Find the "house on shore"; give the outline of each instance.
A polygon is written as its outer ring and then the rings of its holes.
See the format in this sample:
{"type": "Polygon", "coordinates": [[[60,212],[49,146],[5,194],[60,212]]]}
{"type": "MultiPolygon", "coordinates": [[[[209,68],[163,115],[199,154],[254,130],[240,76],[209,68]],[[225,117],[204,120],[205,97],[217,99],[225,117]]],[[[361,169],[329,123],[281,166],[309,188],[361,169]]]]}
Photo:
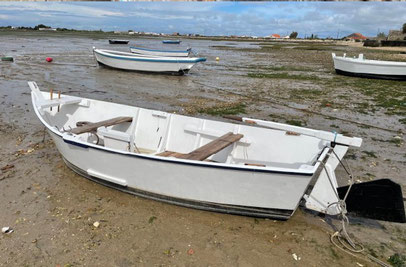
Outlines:
{"type": "Polygon", "coordinates": [[[367,39],[367,37],[366,37],[360,33],[353,33],[349,35],[345,37],[344,36],[344,40],[349,41],[359,41],[357,42],[363,41],[367,39]]]}
{"type": "Polygon", "coordinates": [[[278,34],[272,34],[272,35],[265,37],[268,38],[275,39],[279,39],[282,37],[278,34]]]}

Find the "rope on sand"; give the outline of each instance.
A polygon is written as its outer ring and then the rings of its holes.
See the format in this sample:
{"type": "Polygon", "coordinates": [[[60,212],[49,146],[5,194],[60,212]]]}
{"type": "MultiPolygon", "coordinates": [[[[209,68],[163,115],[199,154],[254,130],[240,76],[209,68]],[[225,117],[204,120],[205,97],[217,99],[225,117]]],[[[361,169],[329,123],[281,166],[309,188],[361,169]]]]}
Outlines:
{"type": "MultiPolygon", "coordinates": [[[[352,186],[354,183],[354,179],[348,162],[344,158],[345,166],[342,161],[334,151],[335,150],[331,150],[334,155],[349,177],[349,186],[347,191],[343,199],[339,199],[337,194],[338,201],[330,204],[327,206],[326,211],[333,205],[337,205],[339,207],[341,220],[341,229],[335,232],[330,236],[330,240],[332,244],[342,251],[352,256],[363,260],[367,259],[378,264],[383,267],[389,267],[391,266],[368,253],[364,249],[361,243],[356,244],[350,237],[347,231],[347,227],[349,224],[349,220],[347,216],[346,201],[352,186]],[[358,255],[364,255],[362,257],[358,255]]],[[[331,178],[329,174],[323,161],[319,161],[323,166],[323,167],[331,184],[332,183],[331,178]]]]}

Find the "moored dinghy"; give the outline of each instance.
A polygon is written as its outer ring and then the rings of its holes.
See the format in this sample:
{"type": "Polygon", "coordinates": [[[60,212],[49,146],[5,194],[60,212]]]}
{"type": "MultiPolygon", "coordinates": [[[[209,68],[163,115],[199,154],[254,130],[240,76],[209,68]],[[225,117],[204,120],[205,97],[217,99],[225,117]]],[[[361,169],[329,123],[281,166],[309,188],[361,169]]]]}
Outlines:
{"type": "Polygon", "coordinates": [[[179,44],[182,42],[179,40],[163,40],[162,43],[167,44],[179,44]]]}
{"type": "Polygon", "coordinates": [[[364,58],[363,54],[359,54],[358,58],[346,57],[346,53],[342,56],[338,56],[334,53],[332,53],[332,57],[334,62],[334,67],[337,73],[350,76],[385,79],[400,80],[406,80],[406,62],[385,61],[375,60],[368,60],[364,58]]]}
{"type": "Polygon", "coordinates": [[[330,204],[337,201],[336,190],[330,186],[336,184],[334,172],[339,160],[344,156],[349,146],[360,147],[362,139],[342,135],[260,120],[249,121],[267,128],[190,117],[153,110],[64,95],[51,95],[40,91],[35,82],[29,82],[34,110],[40,120],[47,129],[67,165],[77,173],[96,181],[120,190],[149,198],[183,206],[235,214],[280,219],[288,219],[294,212],[303,196],[309,201],[308,207],[330,214],[338,214],[339,208],[330,204]],[[312,191],[307,191],[312,178],[318,179],[312,191]],[[327,173],[322,171],[318,174],[317,170],[321,167],[321,160],[327,173]],[[51,109],[52,105],[60,107],[51,109]]]}
{"type": "Polygon", "coordinates": [[[110,39],[109,42],[109,44],[128,44],[129,42],[129,40],[124,40],[114,39],[110,39]]]}
{"type": "Polygon", "coordinates": [[[136,47],[130,47],[130,51],[133,53],[145,55],[159,56],[172,57],[187,57],[189,56],[191,52],[191,48],[189,48],[186,50],[175,50],[177,51],[171,50],[161,50],[151,49],[136,47]]]}
{"type": "Polygon", "coordinates": [[[109,67],[127,70],[141,71],[146,72],[164,72],[182,74],[186,73],[197,63],[206,61],[206,58],[188,57],[189,58],[171,57],[166,57],[152,56],[142,55],[124,52],[100,49],[93,48],[93,52],[96,59],[99,63],[109,66],[109,67]]]}

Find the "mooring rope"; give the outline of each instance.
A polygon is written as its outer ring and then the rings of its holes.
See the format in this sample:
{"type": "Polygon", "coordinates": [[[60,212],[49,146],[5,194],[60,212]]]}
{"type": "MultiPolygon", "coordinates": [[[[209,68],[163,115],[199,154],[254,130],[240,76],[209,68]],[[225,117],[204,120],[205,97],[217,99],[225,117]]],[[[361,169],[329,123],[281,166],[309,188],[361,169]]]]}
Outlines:
{"type": "MultiPolygon", "coordinates": [[[[347,167],[346,167],[338,156],[333,149],[332,152],[335,156],[349,177],[349,186],[343,199],[339,199],[337,191],[336,194],[339,200],[330,204],[326,208],[326,215],[328,209],[333,205],[337,205],[340,211],[339,216],[341,219],[341,229],[331,234],[330,239],[331,243],[339,249],[344,252],[350,255],[363,260],[369,259],[369,260],[378,264],[383,267],[389,267],[391,266],[368,253],[365,250],[363,245],[359,243],[355,243],[350,237],[348,233],[347,228],[349,224],[349,219],[347,216],[346,200],[348,196],[352,186],[354,184],[354,180],[350,166],[345,158],[344,160],[347,167]],[[360,257],[357,253],[362,255],[365,257],[360,257]]],[[[333,183],[324,162],[320,161],[326,173],[331,185],[333,185],[333,183]]]]}

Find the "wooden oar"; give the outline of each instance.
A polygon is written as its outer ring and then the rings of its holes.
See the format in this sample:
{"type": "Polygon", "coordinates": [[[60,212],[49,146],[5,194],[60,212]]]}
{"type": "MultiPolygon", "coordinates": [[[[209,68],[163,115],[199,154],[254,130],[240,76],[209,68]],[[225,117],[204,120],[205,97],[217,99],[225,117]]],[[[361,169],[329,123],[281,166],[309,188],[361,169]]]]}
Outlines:
{"type": "Polygon", "coordinates": [[[235,120],[267,128],[280,130],[288,132],[292,132],[308,136],[319,138],[319,139],[350,146],[359,147],[361,146],[362,140],[361,138],[344,136],[341,134],[331,132],[316,130],[295,126],[289,125],[273,122],[261,120],[242,117],[225,115],[224,118],[235,120]]]}

